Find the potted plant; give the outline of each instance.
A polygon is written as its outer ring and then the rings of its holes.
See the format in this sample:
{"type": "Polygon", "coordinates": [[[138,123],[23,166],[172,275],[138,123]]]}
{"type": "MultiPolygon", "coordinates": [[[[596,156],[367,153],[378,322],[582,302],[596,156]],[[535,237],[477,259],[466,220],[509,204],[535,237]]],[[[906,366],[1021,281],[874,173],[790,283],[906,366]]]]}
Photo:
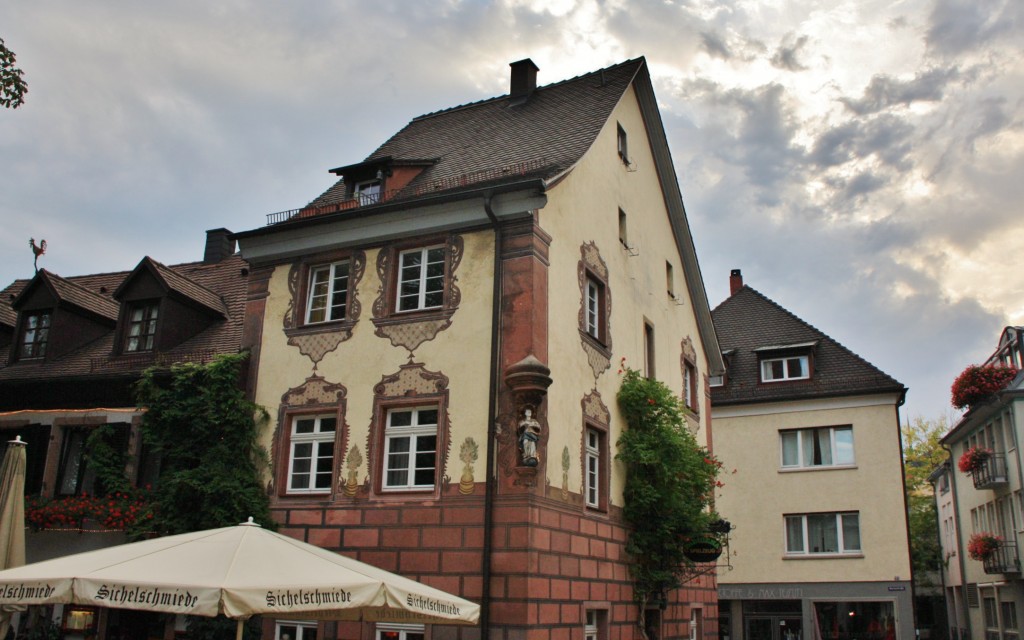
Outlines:
{"type": "Polygon", "coordinates": [[[988,532],[974,533],[970,538],[968,544],[968,554],[971,559],[980,561],[984,561],[990,558],[998,549],[1002,541],[1002,537],[988,532]]]}
{"type": "Polygon", "coordinates": [[[958,461],[958,467],[961,472],[969,474],[977,470],[982,468],[994,452],[990,449],[978,446],[972,446],[962,454],[958,461]]]}
{"type": "Polygon", "coordinates": [[[957,409],[969,408],[1006,387],[1007,383],[1015,377],[1018,372],[1014,367],[999,364],[995,365],[969,366],[955,379],[951,389],[951,399],[953,407],[957,409]]]}

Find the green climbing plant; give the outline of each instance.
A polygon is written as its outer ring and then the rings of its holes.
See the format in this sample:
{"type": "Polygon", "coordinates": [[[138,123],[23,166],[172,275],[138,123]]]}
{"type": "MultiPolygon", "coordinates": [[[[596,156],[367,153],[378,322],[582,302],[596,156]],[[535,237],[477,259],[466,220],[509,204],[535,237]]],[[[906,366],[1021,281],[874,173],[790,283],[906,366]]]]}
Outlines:
{"type": "Polygon", "coordinates": [[[268,464],[268,454],[258,443],[258,425],[266,416],[266,411],[247,399],[240,385],[240,373],[247,354],[220,355],[208,364],[189,363],[172,366],[170,370],[155,368],[148,369],[137,384],[137,402],[146,409],[142,424],[143,440],[160,460],[159,481],[153,491],[153,511],[152,530],[161,534],[175,534],[227,526],[243,522],[251,515],[260,526],[274,528],[261,472],[268,464]]]}
{"type": "Polygon", "coordinates": [[[662,383],[645,377],[635,370],[623,367],[623,378],[617,399],[627,427],[619,438],[617,459],[625,463],[624,517],[630,529],[625,547],[630,554],[635,601],[639,604],[641,633],[644,629],[644,611],[650,607],[665,605],[668,592],[681,586],[687,579],[700,573],[696,564],[685,556],[686,547],[692,540],[713,538],[724,534],[714,532],[721,521],[713,508],[714,490],[723,485],[717,478],[722,465],[705,447],[700,446],[686,426],[685,409],[679,397],[662,383]]]}

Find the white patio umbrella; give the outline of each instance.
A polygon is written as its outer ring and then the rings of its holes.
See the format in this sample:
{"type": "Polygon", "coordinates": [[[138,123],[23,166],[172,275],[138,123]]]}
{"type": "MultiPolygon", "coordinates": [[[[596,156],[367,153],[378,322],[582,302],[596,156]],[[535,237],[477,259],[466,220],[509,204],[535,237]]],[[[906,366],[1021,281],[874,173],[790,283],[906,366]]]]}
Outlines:
{"type": "Polygon", "coordinates": [[[299,619],[393,621],[453,624],[476,624],[480,606],[467,600],[309,544],[261,528],[251,521],[235,526],[147,540],[58,558],[0,572],[0,603],[29,605],[66,603],[214,617],[219,614],[238,620],[237,637],[241,639],[242,621],[254,615],[299,619]]]}
{"type": "MultiPolygon", "coordinates": [[[[25,536],[24,499],[26,464],[26,444],[18,437],[9,442],[0,467],[0,569],[19,567],[25,564],[25,536]]],[[[5,637],[14,612],[25,608],[14,606],[1,606],[0,611],[0,637],[5,637]]]]}

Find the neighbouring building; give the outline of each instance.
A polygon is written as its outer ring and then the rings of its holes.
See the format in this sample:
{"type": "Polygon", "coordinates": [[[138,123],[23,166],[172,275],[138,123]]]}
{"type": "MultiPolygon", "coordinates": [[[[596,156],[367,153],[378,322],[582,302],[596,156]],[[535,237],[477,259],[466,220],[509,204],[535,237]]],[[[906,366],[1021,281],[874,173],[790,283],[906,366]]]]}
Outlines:
{"type": "MultiPolygon", "coordinates": [[[[208,230],[203,261],[167,266],[146,256],[130,271],[62,277],[41,268],[31,279],[18,280],[0,291],[0,450],[17,436],[27,443],[26,490],[29,500],[26,516],[31,530],[26,537],[26,560],[32,562],[123,543],[126,539],[119,527],[106,527],[99,518],[82,518],[83,505],[103,490],[88,460],[88,436],[100,427],[109,427],[111,445],[127,455],[126,475],[140,487],[154,482],[160,467],[147,458],[139,433],[142,410],[137,407],[133,386],[145,369],[187,362],[205,363],[218,354],[240,352],[249,267],[236,253],[228,229],[208,230]]],[[[89,632],[97,623],[101,609],[66,605],[52,612],[65,631],[89,632]]],[[[112,610],[109,630],[130,637],[143,637],[151,618],[136,612],[112,610]]]]}
{"type": "Polygon", "coordinates": [[[945,564],[943,577],[950,638],[957,640],[973,638],[1017,640],[1021,633],[1020,621],[1024,613],[1024,582],[1020,552],[1024,527],[1024,464],[1020,444],[1024,436],[1024,328],[1011,326],[1003,329],[996,349],[981,366],[1003,365],[1016,369],[1017,373],[1004,387],[973,402],[941,442],[950,453],[951,460],[932,474],[940,523],[940,539],[945,564]],[[995,535],[993,548],[972,554],[969,549],[973,538],[995,535]],[[974,466],[962,459],[971,448],[985,452],[974,466]]]}
{"type": "Polygon", "coordinates": [[[906,393],[905,387],[818,329],[743,282],[740,270],[730,273],[730,296],[711,312],[726,364],[726,375],[711,382],[715,454],[725,463],[724,483],[716,508],[734,527],[730,543],[730,569],[719,573],[720,637],[735,640],[766,640],[884,638],[911,640],[915,637],[907,514],[904,490],[899,411],[906,393]]]}
{"type": "MultiPolygon", "coordinates": [[[[623,469],[616,459],[616,441],[623,427],[616,401],[621,366],[641,369],[678,392],[690,407],[689,428],[708,444],[711,430],[707,380],[723,367],[675,173],[645,60],[639,58],[555,84],[537,86],[537,67],[528,59],[511,64],[510,94],[416,117],[363,161],[334,169],[338,182],[304,208],[272,215],[266,226],[235,235],[251,270],[245,342],[252,352],[251,392],[272,416],[265,440],[274,465],[268,487],[274,513],[284,533],[483,603],[481,626],[473,628],[405,625],[278,623],[275,636],[381,639],[620,640],[639,637],[622,514],[623,469]]],[[[668,638],[717,636],[716,583],[711,571],[670,594],[666,607],[647,616],[649,633],[668,638]]]]}

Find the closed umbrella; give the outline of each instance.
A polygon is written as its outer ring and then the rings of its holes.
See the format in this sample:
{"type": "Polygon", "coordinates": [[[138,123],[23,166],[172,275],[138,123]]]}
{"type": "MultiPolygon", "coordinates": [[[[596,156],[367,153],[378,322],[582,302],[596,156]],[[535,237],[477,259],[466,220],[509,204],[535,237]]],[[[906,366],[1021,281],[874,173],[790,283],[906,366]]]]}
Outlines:
{"type": "MultiPolygon", "coordinates": [[[[25,538],[24,497],[26,458],[25,444],[18,435],[14,440],[9,442],[0,469],[0,569],[19,567],[25,564],[25,538]]],[[[0,639],[6,636],[14,612],[24,608],[10,605],[0,607],[0,639]]]]}
{"type": "Polygon", "coordinates": [[[237,634],[240,639],[243,620],[254,615],[268,615],[276,618],[415,622],[453,624],[475,624],[480,616],[478,604],[338,554],[259,527],[251,521],[240,525],[153,539],[63,557],[0,572],[0,603],[25,605],[67,603],[204,616],[224,615],[239,621],[237,634]]]}

